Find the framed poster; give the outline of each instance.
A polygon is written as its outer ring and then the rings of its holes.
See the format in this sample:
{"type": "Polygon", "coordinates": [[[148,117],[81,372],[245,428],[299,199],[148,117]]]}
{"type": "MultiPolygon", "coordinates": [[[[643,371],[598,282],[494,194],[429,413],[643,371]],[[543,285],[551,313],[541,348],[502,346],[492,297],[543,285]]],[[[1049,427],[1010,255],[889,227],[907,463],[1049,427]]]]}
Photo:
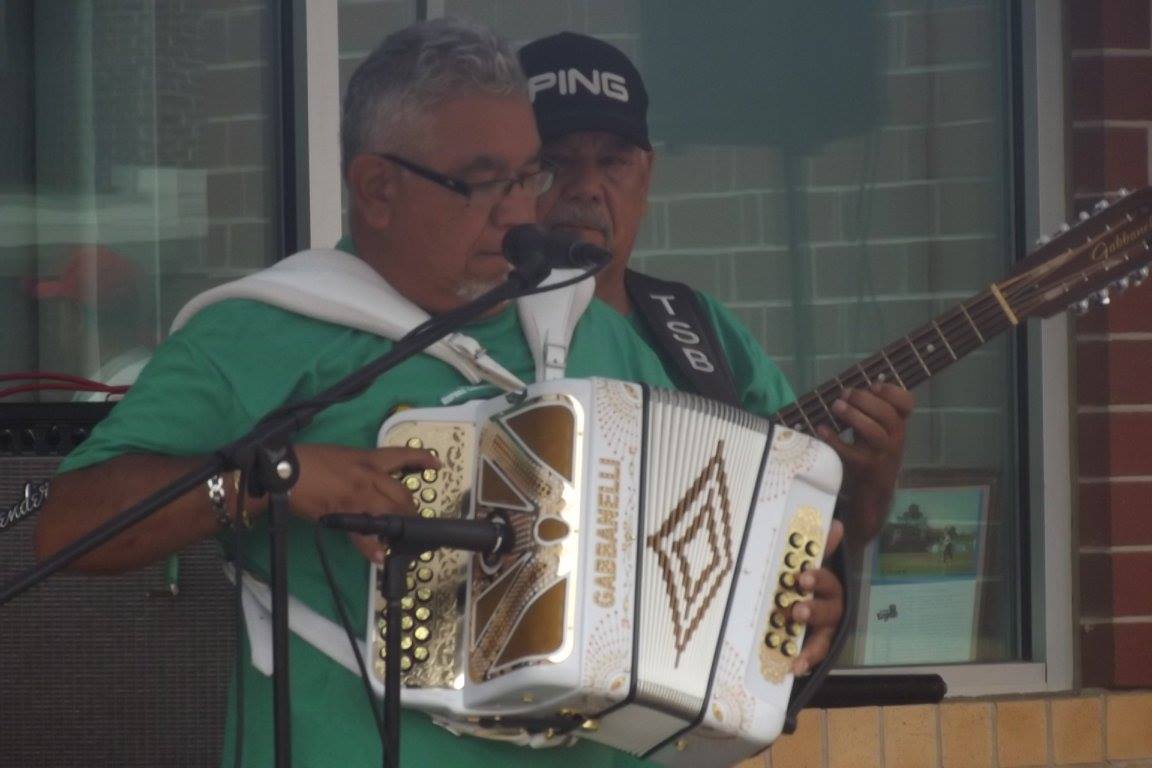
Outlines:
{"type": "Polygon", "coordinates": [[[985,576],[988,524],[995,495],[995,474],[990,472],[942,470],[919,470],[906,473],[895,493],[890,516],[878,536],[865,548],[860,588],[860,608],[857,616],[855,662],[868,666],[956,663],[977,659],[981,585],[985,576]]]}

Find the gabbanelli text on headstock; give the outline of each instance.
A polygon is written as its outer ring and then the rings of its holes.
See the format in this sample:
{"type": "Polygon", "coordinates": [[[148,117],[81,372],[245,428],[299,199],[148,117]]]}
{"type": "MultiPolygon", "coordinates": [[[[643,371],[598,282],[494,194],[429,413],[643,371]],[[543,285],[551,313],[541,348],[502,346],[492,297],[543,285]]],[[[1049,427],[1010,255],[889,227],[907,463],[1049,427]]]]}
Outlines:
{"type": "Polygon", "coordinates": [[[1091,308],[1093,300],[1105,306],[1112,295],[1147,280],[1152,252],[1152,187],[1123,196],[1111,205],[1102,201],[1091,214],[1083,213],[1075,226],[1064,225],[1056,235],[1040,239],[1041,246],[1017,264],[1008,277],[883,348],[875,355],[852,366],[774,414],[772,421],[812,434],[821,423],[843,432],[844,427],[831,411],[831,405],[844,390],[889,381],[909,390],[1029,317],[1048,317],[1068,307],[1083,315],[1091,308]]]}

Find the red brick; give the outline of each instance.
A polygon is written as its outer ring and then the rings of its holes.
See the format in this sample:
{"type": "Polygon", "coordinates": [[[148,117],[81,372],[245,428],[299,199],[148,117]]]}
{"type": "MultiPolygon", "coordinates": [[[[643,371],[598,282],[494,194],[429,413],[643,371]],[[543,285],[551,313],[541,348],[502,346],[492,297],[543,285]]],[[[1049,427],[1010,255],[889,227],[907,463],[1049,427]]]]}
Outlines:
{"type": "Polygon", "coordinates": [[[1085,546],[1127,546],[1152,544],[1152,482],[1109,482],[1101,483],[1081,484],[1079,490],[1079,517],[1080,545],[1085,546]]]}
{"type": "Polygon", "coordinates": [[[1114,686],[1127,688],[1146,687],[1152,686],[1152,622],[1113,625],[1114,686]]]}
{"type": "Polygon", "coordinates": [[[1150,44],[1150,3],[1146,0],[1072,0],[1070,7],[1070,21],[1071,45],[1074,50],[1110,48],[1147,48],[1150,44]]]}
{"type": "Polygon", "coordinates": [[[1152,281],[1147,281],[1139,287],[1131,289],[1122,296],[1118,297],[1106,308],[1094,308],[1089,314],[1077,319],[1077,330],[1082,333],[1145,333],[1152,332],[1152,281]]]}
{"type": "Polygon", "coordinates": [[[1152,404],[1152,340],[1143,341],[1114,340],[1110,341],[1080,341],[1077,346],[1077,402],[1082,405],[1127,404],[1152,404]]]}
{"type": "Polygon", "coordinates": [[[1081,476],[1096,477],[1136,475],[1152,475],[1152,450],[1145,449],[1152,444],[1152,413],[1083,413],[1078,415],[1078,445],[1079,467],[1081,476]]]}
{"type": "Polygon", "coordinates": [[[1111,527],[1111,501],[1109,497],[1110,483],[1079,483],[1077,512],[1079,535],[1078,543],[1082,546],[1108,546],[1112,544],[1111,527]]]}
{"type": "Polygon", "coordinates": [[[1115,651],[1113,625],[1109,624],[1081,625],[1080,637],[1081,675],[1081,684],[1086,687],[1107,687],[1113,684],[1115,651]]]}
{"type": "Polygon", "coordinates": [[[1145,57],[1139,58],[1122,56],[1103,58],[1098,57],[1076,58],[1072,60],[1072,91],[1073,117],[1077,120],[1143,120],[1152,119],[1152,88],[1148,87],[1152,80],[1152,58],[1145,57]]]}
{"type": "MultiPolygon", "coordinates": [[[[1143,616],[1152,615],[1152,591],[1149,587],[1152,583],[1152,552],[1125,552],[1110,555],[1112,563],[1113,603],[1115,616],[1143,616]]],[[[1152,646],[1148,650],[1152,656],[1152,646]]]]}
{"type": "Polygon", "coordinates": [[[1148,184],[1148,130],[1141,128],[1082,128],[1074,130],[1072,138],[1073,162],[1073,189],[1075,194],[1098,194],[1123,188],[1137,189],[1148,184]]]}
{"type": "Polygon", "coordinates": [[[1114,593],[1113,576],[1113,561],[1111,556],[1106,554],[1086,554],[1080,556],[1080,608],[1082,616],[1092,618],[1109,618],[1113,616],[1113,597],[1114,593]]]}
{"type": "Polygon", "coordinates": [[[1123,482],[1121,483],[1109,483],[1111,499],[1110,508],[1111,538],[1113,546],[1124,546],[1152,544],[1152,482],[1123,482]]]}

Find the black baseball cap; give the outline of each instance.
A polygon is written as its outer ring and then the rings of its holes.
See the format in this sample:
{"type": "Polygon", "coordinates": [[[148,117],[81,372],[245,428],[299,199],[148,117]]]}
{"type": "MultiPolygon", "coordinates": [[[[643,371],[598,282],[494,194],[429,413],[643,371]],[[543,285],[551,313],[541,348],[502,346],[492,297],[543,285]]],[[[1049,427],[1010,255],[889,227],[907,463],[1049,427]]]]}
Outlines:
{"type": "Polygon", "coordinates": [[[573,32],[563,32],[531,42],[519,50],[519,59],[529,82],[529,91],[542,141],[548,141],[570,133],[584,131],[604,131],[616,134],[646,150],[651,150],[647,122],[648,96],[639,72],[625,54],[613,46],[595,38],[573,32]]]}

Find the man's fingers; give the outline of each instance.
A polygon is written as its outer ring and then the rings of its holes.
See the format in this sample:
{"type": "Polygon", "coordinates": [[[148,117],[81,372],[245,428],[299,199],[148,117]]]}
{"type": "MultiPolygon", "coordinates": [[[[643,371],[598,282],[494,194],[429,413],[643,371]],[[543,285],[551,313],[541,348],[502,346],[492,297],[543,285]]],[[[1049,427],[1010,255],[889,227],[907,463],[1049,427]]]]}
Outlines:
{"type": "Polygon", "coordinates": [[[833,554],[843,541],[845,529],[843,523],[837,519],[833,519],[830,527],[828,536],[825,547],[825,559],[833,554]]]}
{"type": "Polygon", "coordinates": [[[890,383],[872,385],[871,390],[891,406],[902,419],[907,419],[914,410],[915,398],[911,391],[890,383]]]}
{"type": "Polygon", "coordinates": [[[843,395],[832,404],[832,410],[841,425],[853,429],[857,442],[861,441],[879,445],[889,437],[889,428],[899,428],[899,417],[894,409],[874,394],[860,390],[854,390],[843,395]]]}
{"type": "Polygon", "coordinates": [[[417,448],[386,447],[377,449],[371,452],[372,462],[377,469],[386,473],[390,473],[407,469],[437,469],[441,468],[441,462],[428,450],[417,448]]]}
{"type": "Polygon", "coordinates": [[[793,674],[799,676],[805,674],[824,659],[829,653],[834,632],[832,628],[825,628],[807,633],[803,648],[793,663],[793,674]]]}

